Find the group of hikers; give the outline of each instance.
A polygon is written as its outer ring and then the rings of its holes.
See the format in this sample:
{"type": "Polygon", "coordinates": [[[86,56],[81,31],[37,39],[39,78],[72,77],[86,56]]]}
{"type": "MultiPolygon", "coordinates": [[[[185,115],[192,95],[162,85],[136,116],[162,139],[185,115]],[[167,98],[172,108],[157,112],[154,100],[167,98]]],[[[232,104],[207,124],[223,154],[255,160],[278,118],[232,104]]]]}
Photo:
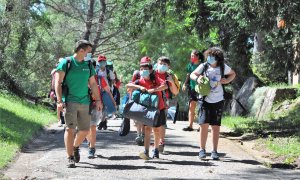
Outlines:
{"type": "MultiPolygon", "coordinates": [[[[120,94],[118,90],[120,87],[121,81],[117,78],[117,74],[109,68],[109,62],[104,55],[99,55],[96,61],[92,61],[92,44],[85,40],[81,40],[76,43],[74,51],[74,55],[61,59],[52,73],[54,80],[52,84],[52,96],[55,96],[58,119],[65,121],[65,130],[64,139],[68,160],[67,167],[74,168],[76,163],[80,162],[80,155],[79,148],[83,141],[87,139],[89,146],[88,158],[95,158],[96,130],[98,125],[99,130],[107,128],[107,115],[116,113],[120,104],[120,94]]],[[[159,158],[159,154],[164,152],[167,121],[167,112],[168,108],[174,105],[175,98],[178,94],[180,90],[180,85],[176,76],[171,69],[171,59],[165,56],[161,56],[155,64],[150,57],[146,56],[141,58],[139,63],[140,68],[133,73],[132,80],[126,84],[127,92],[127,99],[122,107],[124,118],[129,118],[134,120],[137,131],[137,136],[135,140],[137,144],[144,146],[144,151],[139,154],[140,158],[147,160],[151,158],[159,158]],[[150,157],[150,144],[152,131],[154,135],[154,147],[150,157]]],[[[218,160],[219,156],[217,151],[221,121],[224,103],[224,84],[230,83],[235,77],[235,73],[229,66],[224,63],[224,53],[219,47],[212,47],[202,52],[194,49],[191,53],[191,60],[188,64],[188,69],[187,76],[182,87],[182,91],[188,90],[189,98],[189,114],[188,112],[189,125],[182,130],[187,131],[193,131],[193,124],[195,117],[196,105],[200,103],[199,115],[198,119],[200,135],[200,142],[199,159],[206,159],[206,144],[209,125],[212,127],[212,140],[213,148],[211,154],[211,159],[218,160]],[[208,79],[209,92],[201,94],[202,85],[205,79],[208,79]]]]}

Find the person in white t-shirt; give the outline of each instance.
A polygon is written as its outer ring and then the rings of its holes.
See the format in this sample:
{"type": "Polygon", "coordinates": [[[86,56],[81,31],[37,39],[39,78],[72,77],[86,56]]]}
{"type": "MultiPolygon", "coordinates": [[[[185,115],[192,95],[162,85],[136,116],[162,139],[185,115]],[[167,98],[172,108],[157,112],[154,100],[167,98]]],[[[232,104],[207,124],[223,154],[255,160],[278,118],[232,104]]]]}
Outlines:
{"type": "Polygon", "coordinates": [[[205,149],[208,133],[209,124],[212,129],[212,136],[213,150],[211,154],[211,158],[218,161],[219,157],[217,151],[221,121],[223,111],[224,101],[224,94],[222,84],[227,84],[234,80],[236,75],[234,71],[230,67],[224,63],[224,54],[221,49],[216,47],[212,47],[205,51],[204,55],[207,62],[201,64],[194,70],[190,76],[190,78],[194,80],[199,84],[205,75],[209,80],[210,85],[211,89],[209,94],[203,97],[203,104],[201,108],[201,114],[199,118],[200,130],[200,144],[199,159],[206,159],[206,151],[205,149]],[[223,67],[223,71],[227,78],[222,78],[221,73],[223,67]]]}

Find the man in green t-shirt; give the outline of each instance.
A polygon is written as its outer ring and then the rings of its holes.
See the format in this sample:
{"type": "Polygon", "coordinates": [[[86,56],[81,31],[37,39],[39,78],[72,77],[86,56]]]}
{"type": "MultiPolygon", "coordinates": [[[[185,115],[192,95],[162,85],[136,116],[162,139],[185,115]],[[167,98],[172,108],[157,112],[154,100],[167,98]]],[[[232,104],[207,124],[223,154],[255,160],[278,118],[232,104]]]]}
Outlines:
{"type": "Polygon", "coordinates": [[[193,50],[191,54],[191,62],[188,64],[187,69],[187,76],[184,84],[182,88],[183,92],[187,90],[185,89],[188,89],[189,99],[189,115],[188,113],[189,124],[187,127],[183,128],[183,131],[193,131],[193,124],[195,117],[195,111],[198,99],[198,95],[196,91],[195,92],[196,81],[190,79],[190,75],[200,64],[204,59],[203,54],[197,50],[193,50]]]}
{"type": "Polygon", "coordinates": [[[56,69],[55,88],[56,93],[57,97],[57,111],[62,111],[64,105],[66,108],[65,118],[66,128],[64,137],[65,145],[69,161],[68,162],[68,168],[74,168],[76,163],[80,161],[79,147],[86,137],[89,131],[91,118],[89,111],[90,98],[88,92],[90,87],[92,91],[93,96],[96,100],[96,108],[99,112],[103,106],[99,95],[97,83],[94,77],[95,73],[93,66],[89,64],[88,60],[90,60],[91,56],[92,44],[85,40],[81,40],[76,43],[75,48],[75,53],[73,56],[66,58],[60,62],[56,69]],[[62,92],[62,83],[67,87],[67,91],[62,92]],[[78,131],[74,140],[74,134],[77,127],[78,131]]]}

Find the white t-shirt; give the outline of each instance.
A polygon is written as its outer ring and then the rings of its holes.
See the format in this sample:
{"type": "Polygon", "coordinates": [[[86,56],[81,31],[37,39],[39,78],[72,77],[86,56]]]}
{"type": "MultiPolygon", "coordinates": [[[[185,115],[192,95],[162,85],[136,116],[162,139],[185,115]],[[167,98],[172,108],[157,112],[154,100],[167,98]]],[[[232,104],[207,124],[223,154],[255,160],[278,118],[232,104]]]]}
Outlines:
{"type": "MultiPolygon", "coordinates": [[[[109,85],[109,83],[107,77],[107,72],[106,67],[103,72],[100,68],[99,70],[97,75],[99,76],[97,77],[103,77],[108,85],[109,85]]],[[[112,82],[115,78],[114,74],[110,69],[109,72],[110,79],[112,82]]]]}
{"type": "MultiPolygon", "coordinates": [[[[205,101],[209,103],[216,103],[221,101],[224,100],[223,94],[223,90],[221,82],[220,83],[221,77],[221,72],[220,67],[213,68],[209,64],[208,67],[206,71],[206,73],[204,73],[204,76],[206,76],[209,78],[211,89],[210,93],[206,96],[205,101]]],[[[202,72],[204,68],[204,63],[201,64],[192,72],[198,75],[200,75],[202,72]]],[[[231,68],[227,65],[225,63],[224,75],[228,75],[231,71],[231,68]]]]}

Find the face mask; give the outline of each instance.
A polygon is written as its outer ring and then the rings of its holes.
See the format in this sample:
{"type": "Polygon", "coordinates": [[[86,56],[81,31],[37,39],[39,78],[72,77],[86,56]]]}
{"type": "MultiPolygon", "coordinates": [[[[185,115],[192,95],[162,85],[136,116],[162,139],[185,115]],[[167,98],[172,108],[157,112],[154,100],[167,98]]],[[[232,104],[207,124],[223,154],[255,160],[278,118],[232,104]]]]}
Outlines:
{"type": "Polygon", "coordinates": [[[216,63],[215,57],[213,56],[208,56],[207,59],[207,63],[211,65],[216,63]]]}
{"type": "Polygon", "coordinates": [[[92,56],[92,53],[86,53],[88,54],[84,57],[84,61],[88,61],[91,60],[92,56]]]}
{"type": "Polygon", "coordinates": [[[141,72],[140,70],[140,75],[145,78],[145,77],[149,77],[150,73],[150,71],[148,70],[142,70],[141,72]]]}
{"type": "Polygon", "coordinates": [[[106,61],[103,61],[99,62],[100,67],[105,67],[106,65],[106,61]]]}
{"type": "Polygon", "coordinates": [[[158,65],[158,70],[161,72],[165,72],[169,70],[168,66],[164,65],[158,65]]]}
{"type": "Polygon", "coordinates": [[[191,57],[191,61],[192,63],[196,63],[198,59],[196,58],[198,57],[193,56],[195,57],[191,57]]]}

